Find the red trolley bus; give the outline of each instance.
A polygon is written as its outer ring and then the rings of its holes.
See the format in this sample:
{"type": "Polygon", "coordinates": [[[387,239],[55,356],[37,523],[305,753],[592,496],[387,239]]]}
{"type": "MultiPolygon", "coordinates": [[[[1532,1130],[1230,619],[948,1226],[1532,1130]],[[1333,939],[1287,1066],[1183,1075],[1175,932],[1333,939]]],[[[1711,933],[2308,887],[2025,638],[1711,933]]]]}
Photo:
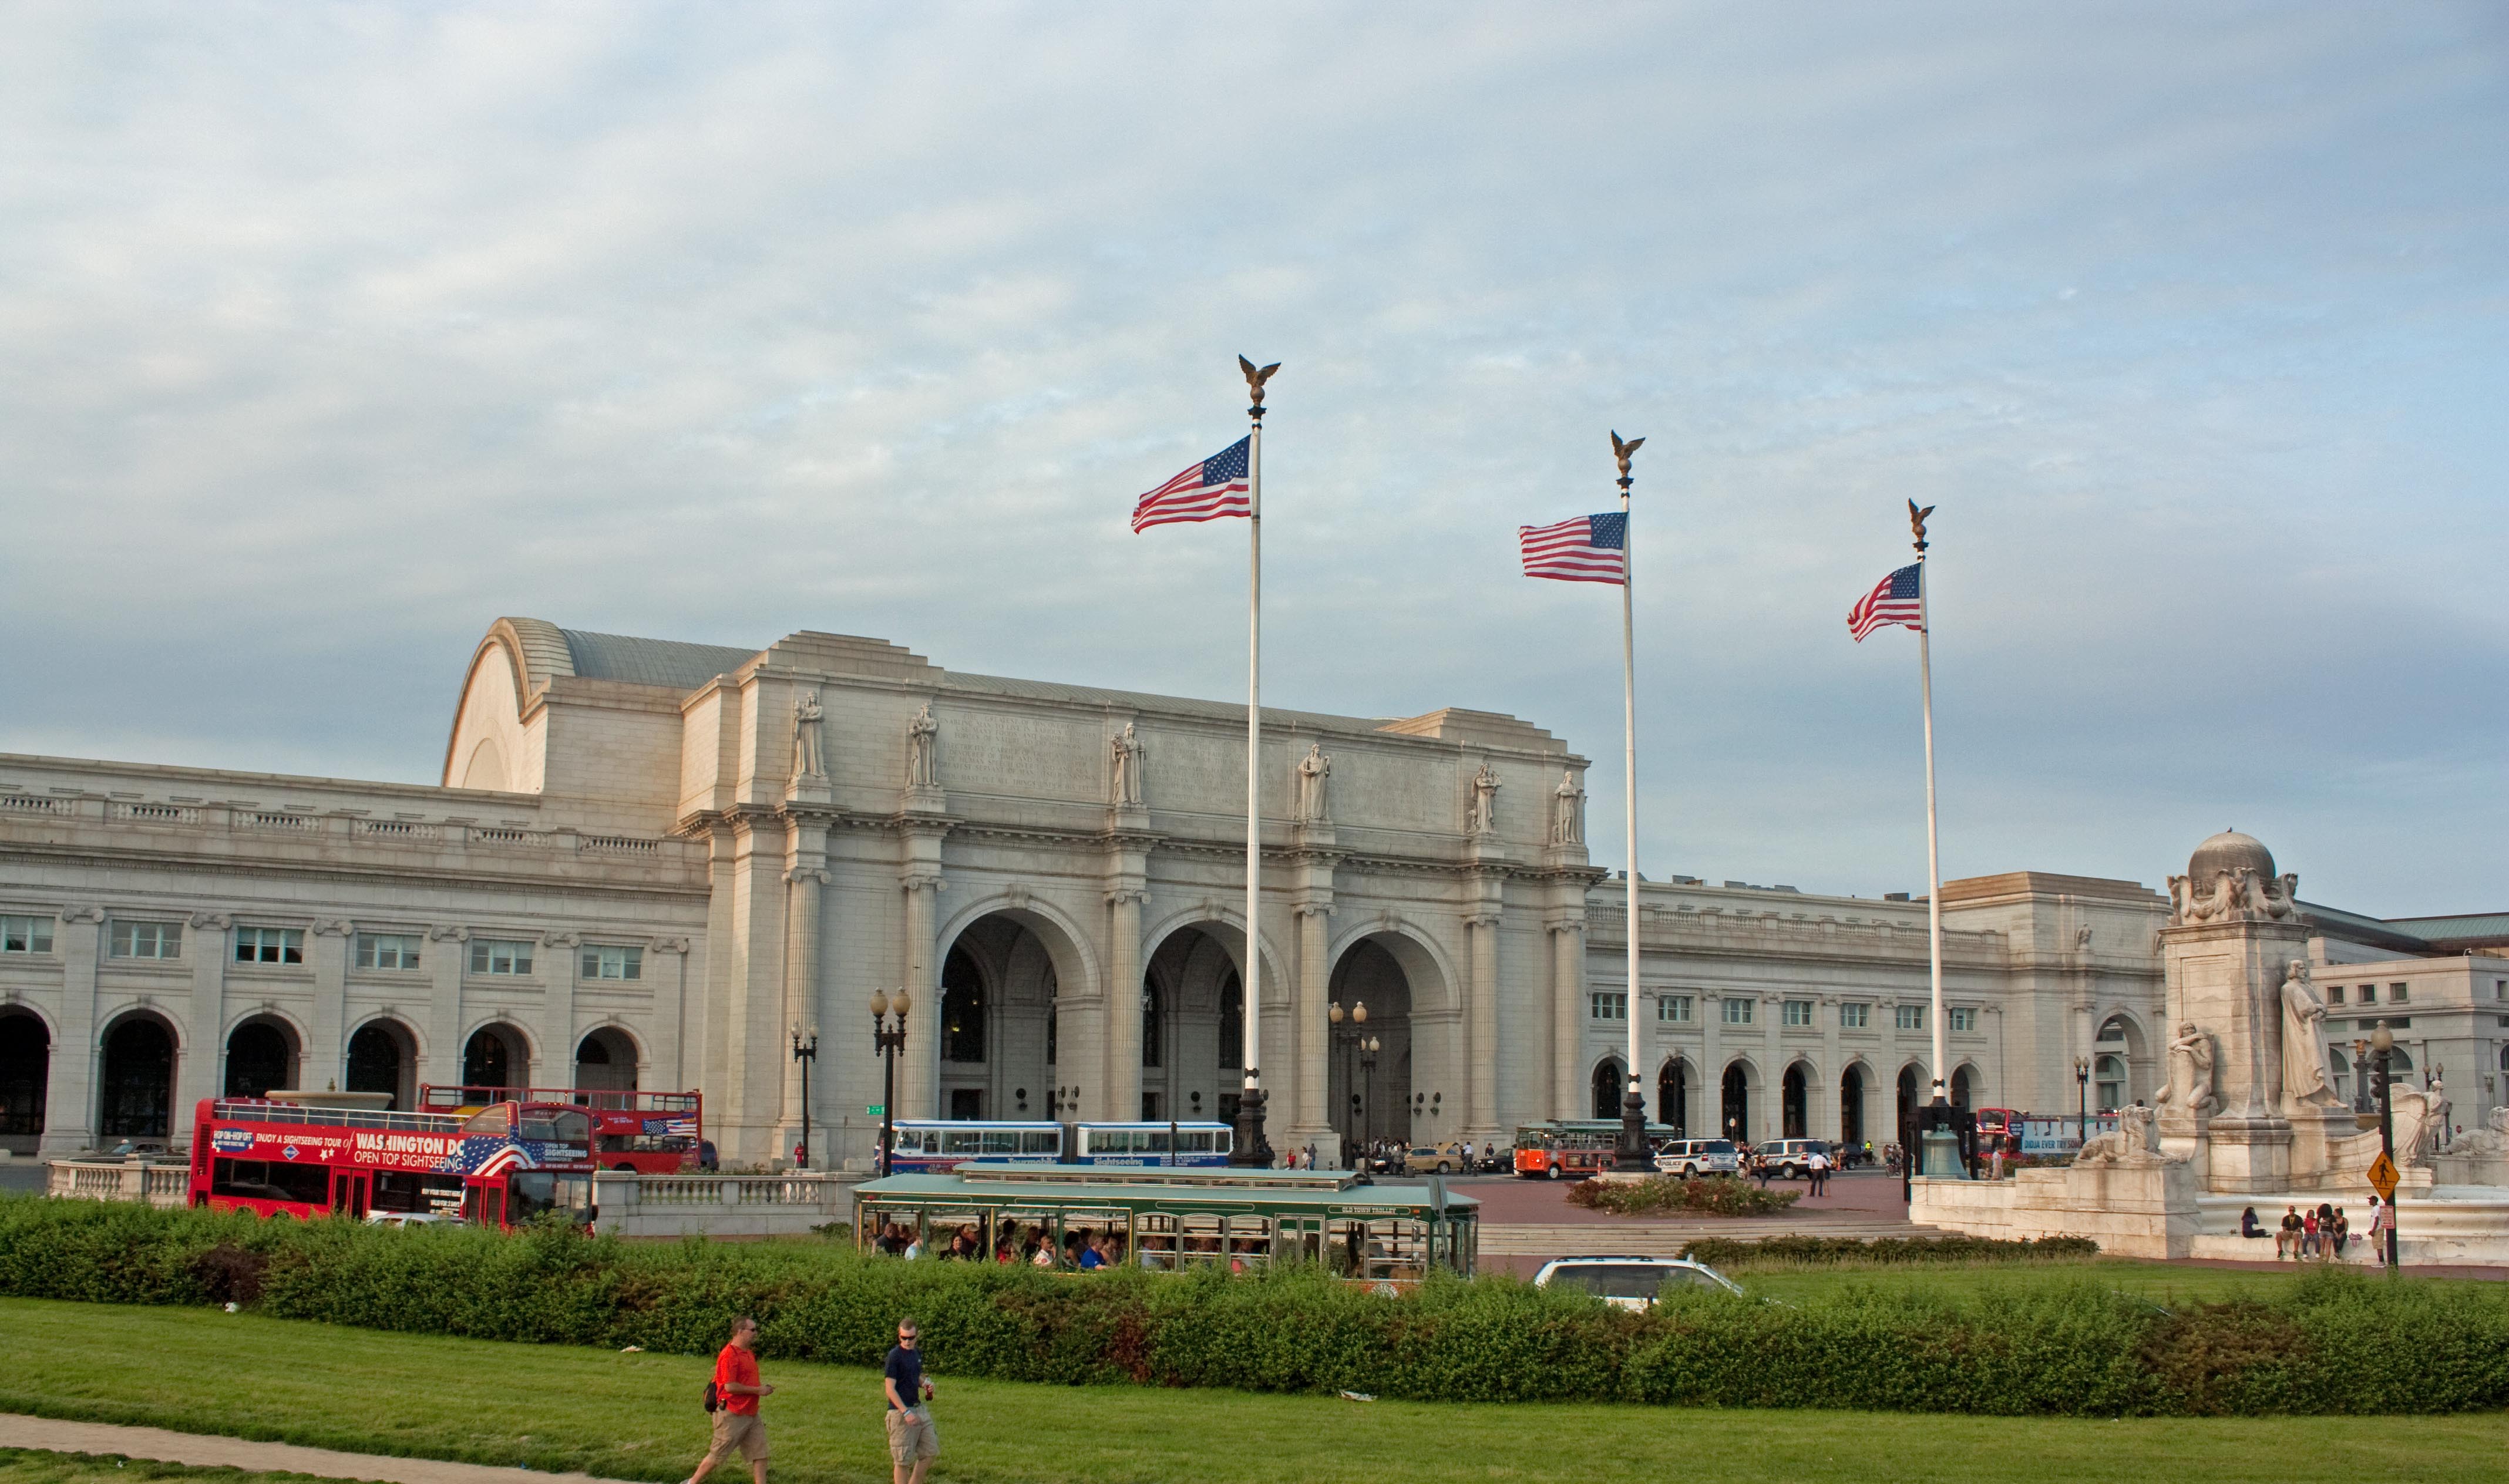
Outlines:
{"type": "MultiPolygon", "coordinates": [[[[1517,1175],[1528,1178],[1586,1178],[1611,1169],[1622,1125],[1618,1120],[1560,1120],[1526,1125],[1518,1128],[1514,1147],[1514,1169],[1517,1175]]],[[[1651,1122],[1644,1127],[1650,1149],[1679,1135],[1677,1129],[1651,1122]]]]}
{"type": "Polygon", "coordinates": [[[540,1088],[508,1089],[492,1087],[425,1084],[420,1087],[419,1105],[423,1111],[467,1116],[491,1103],[519,1099],[526,1103],[568,1104],[587,1111],[593,1119],[594,1156],[601,1169],[663,1174],[698,1169],[702,1161],[702,1099],[699,1092],[670,1093],[592,1089],[540,1088]]]}
{"type": "Polygon", "coordinates": [[[189,1183],[191,1206],[302,1219],[330,1213],[360,1220],[382,1212],[471,1221],[508,1229],[548,1211],[584,1226],[593,1219],[589,1114],[572,1106],[512,1102],[494,1103],[466,1117],[333,1105],[356,1094],[305,1094],[280,1099],[208,1098],[198,1104],[189,1183]]]}

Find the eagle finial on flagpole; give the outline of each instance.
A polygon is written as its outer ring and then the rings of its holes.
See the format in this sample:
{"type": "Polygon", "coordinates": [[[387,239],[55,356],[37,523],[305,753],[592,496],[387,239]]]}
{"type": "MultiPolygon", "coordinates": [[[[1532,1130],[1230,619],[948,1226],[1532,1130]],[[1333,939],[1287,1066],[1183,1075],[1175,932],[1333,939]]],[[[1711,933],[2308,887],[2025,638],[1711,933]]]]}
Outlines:
{"type": "Polygon", "coordinates": [[[1277,362],[1257,368],[1251,360],[1241,354],[1239,362],[1249,387],[1252,400],[1250,414],[1257,419],[1261,418],[1265,384],[1281,367],[1277,362]]]}
{"type": "Polygon", "coordinates": [[[1929,542],[1927,533],[1926,520],[1937,507],[1930,505],[1920,508],[1911,499],[1908,505],[1911,526],[1914,537],[1915,548],[1922,558],[1928,548],[1929,542]]]}
{"type": "Polygon", "coordinates": [[[1625,441],[1615,430],[1610,433],[1613,450],[1618,464],[1619,483],[1626,488],[1631,481],[1630,466],[1632,457],[1646,440],[1642,437],[1625,441]]]}

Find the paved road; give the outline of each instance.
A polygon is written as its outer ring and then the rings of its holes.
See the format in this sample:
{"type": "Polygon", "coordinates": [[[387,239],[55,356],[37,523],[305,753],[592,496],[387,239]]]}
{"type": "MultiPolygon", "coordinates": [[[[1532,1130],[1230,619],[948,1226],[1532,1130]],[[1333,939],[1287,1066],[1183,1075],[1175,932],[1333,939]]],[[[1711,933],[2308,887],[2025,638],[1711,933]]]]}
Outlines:
{"type": "Polygon", "coordinates": [[[0,1447],[144,1459],[204,1466],[225,1466],[250,1470],[280,1470],[341,1479],[381,1481],[385,1484],[607,1484],[594,1476],[387,1456],[356,1454],[296,1445],[184,1433],[150,1428],[63,1421],[0,1413],[0,1447]]]}
{"type": "Polygon", "coordinates": [[[0,1194],[40,1193],[45,1189],[46,1173],[43,1165],[31,1157],[14,1157],[0,1164],[0,1194]]]}

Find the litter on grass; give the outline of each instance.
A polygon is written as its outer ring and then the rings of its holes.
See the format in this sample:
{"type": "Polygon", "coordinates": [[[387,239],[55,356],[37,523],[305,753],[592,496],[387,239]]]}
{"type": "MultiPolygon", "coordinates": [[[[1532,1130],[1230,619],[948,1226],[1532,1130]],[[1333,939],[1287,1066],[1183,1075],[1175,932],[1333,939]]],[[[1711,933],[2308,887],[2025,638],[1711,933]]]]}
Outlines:
{"type": "Polygon", "coordinates": [[[1376,1398],[1371,1394],[1359,1392],[1346,1390],[1339,1392],[1341,1397],[1358,1402],[1372,1402],[1376,1398]]]}

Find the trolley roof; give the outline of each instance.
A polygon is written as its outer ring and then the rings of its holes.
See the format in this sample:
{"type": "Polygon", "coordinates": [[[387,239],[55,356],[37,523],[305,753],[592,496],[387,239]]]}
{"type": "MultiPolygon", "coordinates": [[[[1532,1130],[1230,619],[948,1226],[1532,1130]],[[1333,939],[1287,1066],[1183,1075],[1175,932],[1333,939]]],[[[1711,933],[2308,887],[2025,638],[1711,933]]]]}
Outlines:
{"type": "Polygon", "coordinates": [[[1442,1182],[1368,1182],[1352,1171],[1128,1168],[970,1162],[945,1172],[896,1174],[856,1187],[857,1201],[1007,1206],[1028,1205],[1120,1206],[1139,1208],[1213,1209],[1218,1207],[1294,1209],[1329,1215],[1474,1215],[1480,1203],[1447,1188],[1442,1182]]]}

